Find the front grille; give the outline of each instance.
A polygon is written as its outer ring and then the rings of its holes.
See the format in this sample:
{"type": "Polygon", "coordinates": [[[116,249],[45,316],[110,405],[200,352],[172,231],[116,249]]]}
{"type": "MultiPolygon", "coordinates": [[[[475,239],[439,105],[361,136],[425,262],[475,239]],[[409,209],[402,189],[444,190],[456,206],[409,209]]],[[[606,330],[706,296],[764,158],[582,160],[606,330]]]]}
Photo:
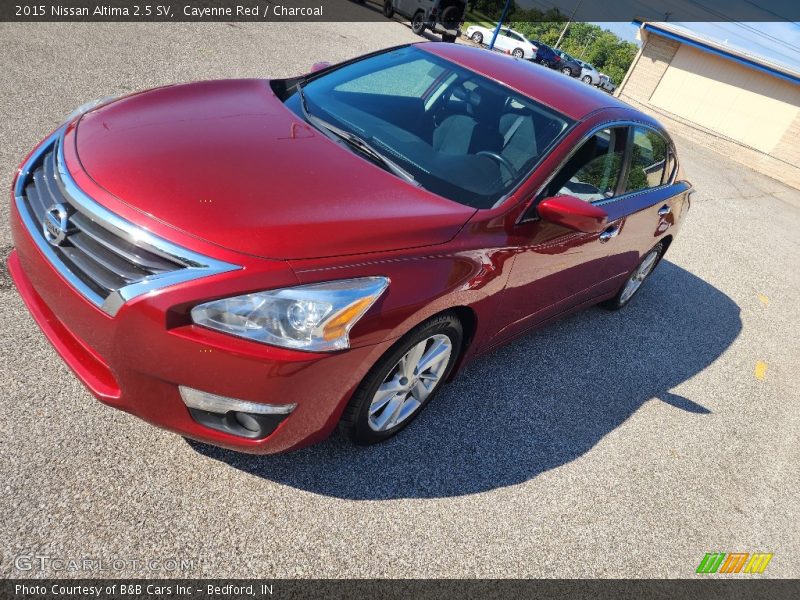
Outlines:
{"type": "Polygon", "coordinates": [[[32,237],[57,269],[85,296],[109,313],[114,315],[122,304],[133,297],[163,286],[237,268],[232,265],[201,256],[156,237],[111,213],[83,193],[77,186],[63,165],[63,155],[60,146],[63,135],[62,130],[46,141],[21,170],[15,190],[18,209],[32,237]]]}
{"type": "MultiPolygon", "coordinates": [[[[57,245],[51,245],[59,258],[70,271],[105,300],[112,293],[132,283],[139,282],[150,276],[184,268],[184,266],[136,246],[105,228],[77,209],[66,195],[56,167],[57,147],[52,147],[40,156],[23,183],[23,198],[35,223],[44,223],[48,209],[58,205],[65,208],[68,216],[65,240],[57,245]]],[[[36,233],[48,244],[43,228],[36,233]]]]}

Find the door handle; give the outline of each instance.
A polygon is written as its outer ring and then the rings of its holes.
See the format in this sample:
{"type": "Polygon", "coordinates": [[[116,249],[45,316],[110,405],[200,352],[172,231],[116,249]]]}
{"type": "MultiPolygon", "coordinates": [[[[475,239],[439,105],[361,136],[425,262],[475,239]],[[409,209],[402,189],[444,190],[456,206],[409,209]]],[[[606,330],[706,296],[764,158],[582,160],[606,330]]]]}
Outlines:
{"type": "Polygon", "coordinates": [[[662,217],[667,215],[671,213],[672,211],[671,207],[667,205],[663,205],[658,211],[657,214],[662,217]]]}
{"type": "Polygon", "coordinates": [[[618,226],[612,226],[603,231],[599,236],[600,243],[604,243],[617,236],[620,230],[618,226]]]}

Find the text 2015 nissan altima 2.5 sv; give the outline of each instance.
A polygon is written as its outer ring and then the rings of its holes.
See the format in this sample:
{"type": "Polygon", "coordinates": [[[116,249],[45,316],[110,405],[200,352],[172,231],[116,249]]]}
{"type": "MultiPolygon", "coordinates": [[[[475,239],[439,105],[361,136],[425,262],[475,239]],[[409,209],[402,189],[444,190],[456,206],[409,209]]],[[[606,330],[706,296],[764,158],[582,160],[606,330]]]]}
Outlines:
{"type": "Polygon", "coordinates": [[[9,270],[32,315],[65,361],[99,400],[184,436],[243,451],[266,453],[290,450],[320,440],[339,425],[359,445],[383,441],[407,425],[466,361],[565,313],[603,301],[611,309],[625,307],[668,249],[688,208],[691,186],[683,179],[672,140],[656,121],[606,94],[521,60],[458,45],[424,43],[383,51],[292,79],[210,81],[161,88],[83,107],[27,156],[14,183],[11,218],[16,249],[9,255],[9,270]]]}

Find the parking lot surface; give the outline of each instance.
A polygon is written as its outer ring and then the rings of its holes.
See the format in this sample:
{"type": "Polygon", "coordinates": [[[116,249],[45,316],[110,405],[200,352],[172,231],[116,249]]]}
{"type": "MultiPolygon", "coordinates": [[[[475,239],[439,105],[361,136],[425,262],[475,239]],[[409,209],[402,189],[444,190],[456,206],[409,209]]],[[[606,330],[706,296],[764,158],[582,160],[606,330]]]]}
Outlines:
{"type": "MultiPolygon", "coordinates": [[[[96,402],[61,361],[32,320],[2,266],[0,282],[0,576],[89,576],[103,573],[15,568],[15,556],[35,554],[63,559],[160,561],[143,571],[131,566],[111,573],[118,576],[363,577],[691,577],[705,552],[773,552],[766,575],[800,578],[800,329],[800,192],[678,138],[682,164],[697,190],[683,231],[641,294],[621,313],[592,309],[536,332],[474,363],[399,437],[378,447],[356,448],[338,437],[294,454],[255,458],[191,443],[96,402]],[[170,571],[170,559],[189,559],[187,571],[170,571]]],[[[337,61],[379,48],[419,39],[400,23],[375,24],[174,24],[0,25],[0,141],[0,174],[7,187],[23,155],[77,105],[91,99],[169,83],[208,78],[285,76],[306,71],[317,60],[337,61]]],[[[7,202],[0,209],[0,251],[4,260],[11,248],[7,202]]]]}

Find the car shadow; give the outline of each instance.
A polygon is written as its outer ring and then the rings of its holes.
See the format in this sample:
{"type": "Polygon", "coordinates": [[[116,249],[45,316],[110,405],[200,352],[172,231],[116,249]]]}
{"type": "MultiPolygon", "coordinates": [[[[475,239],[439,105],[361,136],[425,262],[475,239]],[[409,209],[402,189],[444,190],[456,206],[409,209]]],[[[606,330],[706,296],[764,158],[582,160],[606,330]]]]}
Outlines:
{"type": "Polygon", "coordinates": [[[731,345],[741,331],[740,308],[724,293],[665,259],[632,303],[617,313],[593,308],[545,327],[475,361],[450,383],[409,427],[387,443],[366,448],[356,447],[338,435],[317,445],[288,454],[269,456],[246,455],[190,441],[199,453],[256,476],[319,494],[357,500],[448,497],[470,494],[518,484],[582,456],[652,398],[701,418],[709,412],[700,398],[686,398],[669,391],[709,366],[731,345]]]}

